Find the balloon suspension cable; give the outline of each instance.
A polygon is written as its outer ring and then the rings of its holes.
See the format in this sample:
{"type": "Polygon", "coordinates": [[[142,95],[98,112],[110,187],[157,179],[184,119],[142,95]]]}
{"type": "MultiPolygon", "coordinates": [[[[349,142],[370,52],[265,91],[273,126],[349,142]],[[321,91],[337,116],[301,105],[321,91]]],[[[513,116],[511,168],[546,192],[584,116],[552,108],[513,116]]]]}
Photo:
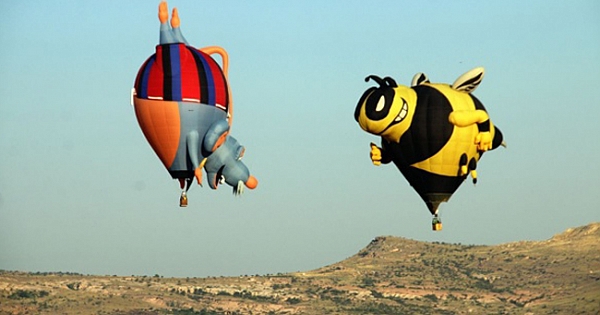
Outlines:
{"type": "Polygon", "coordinates": [[[193,182],[193,178],[186,178],[186,187],[185,192],[187,192],[190,188],[193,182]]]}

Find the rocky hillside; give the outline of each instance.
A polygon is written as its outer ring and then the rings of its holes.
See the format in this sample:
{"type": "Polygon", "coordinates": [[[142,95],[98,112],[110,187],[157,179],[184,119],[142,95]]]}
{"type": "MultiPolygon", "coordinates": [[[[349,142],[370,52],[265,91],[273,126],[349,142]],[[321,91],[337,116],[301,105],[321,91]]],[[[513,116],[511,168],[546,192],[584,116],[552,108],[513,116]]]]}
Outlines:
{"type": "Polygon", "coordinates": [[[600,314],[600,222],[568,230],[545,241],[537,242],[519,242],[493,246],[481,246],[423,242],[389,236],[376,238],[355,255],[341,262],[312,271],[254,277],[188,278],[85,276],[65,273],[37,274],[6,271],[0,273],[0,314],[108,314],[131,315],[188,314],[526,314],[600,314]]]}

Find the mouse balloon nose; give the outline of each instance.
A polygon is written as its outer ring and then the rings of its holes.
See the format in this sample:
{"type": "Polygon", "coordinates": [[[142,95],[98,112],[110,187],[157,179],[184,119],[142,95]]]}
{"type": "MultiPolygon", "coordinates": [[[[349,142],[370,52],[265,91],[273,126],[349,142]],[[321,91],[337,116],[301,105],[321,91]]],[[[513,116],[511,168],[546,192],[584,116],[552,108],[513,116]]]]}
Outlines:
{"type": "Polygon", "coordinates": [[[254,176],[250,175],[249,175],[248,179],[245,184],[249,189],[253,189],[257,187],[258,183],[257,179],[254,176]]]}

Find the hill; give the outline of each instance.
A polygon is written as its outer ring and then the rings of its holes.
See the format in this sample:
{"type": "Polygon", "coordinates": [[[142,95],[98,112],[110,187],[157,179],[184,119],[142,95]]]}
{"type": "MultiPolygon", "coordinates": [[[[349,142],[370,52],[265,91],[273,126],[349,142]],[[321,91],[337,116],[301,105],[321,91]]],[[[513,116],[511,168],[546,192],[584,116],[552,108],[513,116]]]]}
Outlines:
{"type": "Polygon", "coordinates": [[[139,276],[124,277],[112,276],[88,276],[65,273],[25,273],[13,271],[0,271],[0,314],[112,314],[119,315],[200,314],[207,315],[240,314],[420,314],[600,314],[600,223],[593,223],[586,226],[570,229],[545,241],[525,241],[492,246],[468,245],[423,242],[390,236],[377,237],[355,255],[343,261],[313,271],[262,276],[194,278],[171,278],[139,276]]]}

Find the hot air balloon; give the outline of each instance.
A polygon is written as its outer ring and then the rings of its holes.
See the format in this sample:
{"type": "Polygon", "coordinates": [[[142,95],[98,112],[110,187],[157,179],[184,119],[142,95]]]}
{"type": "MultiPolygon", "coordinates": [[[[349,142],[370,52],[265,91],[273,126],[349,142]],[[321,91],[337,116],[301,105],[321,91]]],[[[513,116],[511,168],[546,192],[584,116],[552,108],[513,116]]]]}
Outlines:
{"type": "Polygon", "coordinates": [[[355,109],[355,119],[364,131],[381,137],[381,148],[371,142],[371,160],[376,165],[393,162],[426,204],[433,217],[432,224],[433,230],[441,230],[442,226],[438,211],[441,201],[446,203],[470,173],[475,184],[477,180],[476,166],[483,153],[504,144],[502,133],[491,121],[484,106],[472,93],[482,81],[485,69],[477,67],[460,76],[452,85],[440,83],[431,83],[425,74],[419,73],[414,76],[410,87],[397,84],[395,80],[389,77],[368,76],[365,81],[374,80],[378,86],[369,88],[364,92],[355,109]]]}
{"type": "Polygon", "coordinates": [[[228,64],[228,54],[222,47],[214,46],[198,49],[188,45],[180,30],[180,22],[177,9],[173,9],[171,21],[169,26],[167,2],[162,1],[159,6],[160,36],[155,53],[144,62],[138,72],[132,92],[132,102],[138,122],[146,139],[172,177],[179,180],[182,191],[180,198],[180,206],[187,206],[187,193],[195,177],[200,186],[202,182],[202,169],[208,157],[227,141],[233,117],[233,106],[227,78],[228,64]],[[210,56],[214,54],[221,55],[222,67],[210,56]]]}

